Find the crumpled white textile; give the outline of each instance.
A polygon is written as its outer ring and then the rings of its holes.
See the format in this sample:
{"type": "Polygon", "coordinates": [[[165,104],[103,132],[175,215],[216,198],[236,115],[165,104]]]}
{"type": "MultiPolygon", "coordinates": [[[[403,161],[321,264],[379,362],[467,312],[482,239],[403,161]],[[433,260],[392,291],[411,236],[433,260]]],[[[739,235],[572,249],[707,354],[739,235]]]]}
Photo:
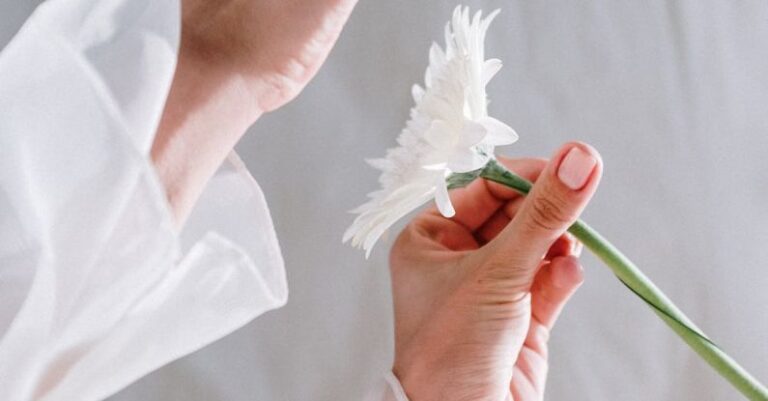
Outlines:
{"type": "MultiPolygon", "coordinates": [[[[39,8],[0,55],[0,400],[90,401],[106,398],[154,369],[223,337],[264,312],[283,305],[288,300],[284,264],[263,193],[234,152],[209,183],[181,233],[174,231],[165,195],[148,156],[174,72],[179,41],[180,13],[178,0],[50,0],[39,8]]],[[[408,401],[396,378],[390,372],[384,389],[376,389],[376,400],[408,401]]]]}
{"type": "Polygon", "coordinates": [[[230,333],[262,313],[286,303],[287,291],[283,262],[264,197],[236,156],[232,155],[207,188],[182,234],[174,231],[163,190],[147,157],[175,69],[180,26],[178,1],[124,0],[52,0],[40,6],[0,56],[0,329],[0,400],[97,400],[105,398],[149,372],[230,333]]]}

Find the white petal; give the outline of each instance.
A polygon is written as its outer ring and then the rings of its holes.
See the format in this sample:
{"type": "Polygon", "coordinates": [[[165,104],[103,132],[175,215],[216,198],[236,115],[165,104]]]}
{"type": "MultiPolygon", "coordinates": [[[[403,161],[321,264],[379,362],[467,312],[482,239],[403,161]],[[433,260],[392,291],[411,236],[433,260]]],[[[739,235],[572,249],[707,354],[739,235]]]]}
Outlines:
{"type": "Polygon", "coordinates": [[[361,236],[362,243],[358,243],[366,250],[366,258],[368,258],[371,252],[373,247],[378,240],[392,225],[405,216],[418,208],[431,199],[434,195],[434,189],[431,184],[421,188],[415,188],[413,192],[406,197],[398,200],[398,204],[391,206],[378,215],[373,217],[373,224],[368,224],[363,228],[364,232],[361,236]]]}
{"type": "Polygon", "coordinates": [[[356,219],[345,231],[342,238],[342,243],[346,243],[347,242],[355,235],[356,235],[359,229],[358,224],[356,219]]]}
{"type": "Polygon", "coordinates": [[[444,32],[444,37],[446,45],[446,59],[450,59],[454,58],[455,54],[455,48],[453,44],[453,34],[451,30],[451,23],[449,22],[445,25],[444,32]]]}
{"type": "Polygon", "coordinates": [[[434,120],[427,131],[424,134],[424,140],[437,149],[442,149],[450,145],[452,135],[451,134],[451,126],[442,120],[434,120]]]}
{"type": "Polygon", "coordinates": [[[437,43],[433,42],[430,49],[429,54],[429,58],[430,66],[434,66],[438,67],[444,65],[446,62],[446,56],[443,50],[437,43]]]}
{"type": "Polygon", "coordinates": [[[436,187],[435,199],[438,209],[442,215],[449,218],[455,216],[455,211],[450,200],[448,193],[447,187],[443,178],[440,182],[436,187]]]}
{"type": "Polygon", "coordinates": [[[467,148],[467,149],[456,153],[452,159],[448,161],[447,168],[456,173],[460,173],[473,171],[483,167],[487,164],[489,157],[481,155],[471,148],[467,148]]]}
{"type": "Polygon", "coordinates": [[[445,30],[445,46],[432,45],[429,55],[430,64],[425,72],[425,84],[413,86],[411,92],[416,104],[410,111],[410,118],[397,140],[397,147],[388,150],[385,158],[371,160],[370,164],[383,171],[379,178],[381,189],[368,195],[371,199],[353,211],[358,216],[344,235],[344,240],[364,249],[368,255],[376,242],[394,223],[425,202],[434,198],[440,213],[449,217],[455,214],[445,182],[446,174],[472,171],[483,167],[493,155],[494,146],[514,142],[518,135],[505,124],[488,116],[486,85],[501,68],[499,60],[484,60],[484,42],[487,28],[497,11],[484,18],[481,13],[470,14],[468,7],[457,7],[445,30]]]}
{"type": "Polygon", "coordinates": [[[483,35],[485,35],[485,33],[488,29],[489,26],[501,11],[500,9],[496,9],[493,11],[483,20],[480,28],[483,35]]]}
{"type": "Polygon", "coordinates": [[[417,84],[413,85],[413,86],[411,91],[414,102],[418,104],[422,101],[423,97],[424,97],[425,91],[422,87],[417,84]]]}
{"type": "Polygon", "coordinates": [[[484,140],[487,136],[489,129],[484,124],[465,119],[458,145],[459,146],[468,148],[477,144],[484,140]]]}
{"type": "Polygon", "coordinates": [[[499,71],[502,67],[502,62],[498,59],[490,59],[486,60],[483,66],[483,70],[482,85],[487,85],[490,81],[499,71]]]}
{"type": "Polygon", "coordinates": [[[387,171],[393,168],[395,166],[394,165],[391,160],[390,160],[386,158],[378,158],[376,159],[366,159],[366,162],[370,165],[375,168],[383,171],[387,171]]]}
{"type": "Polygon", "coordinates": [[[518,138],[517,134],[511,127],[497,119],[490,117],[485,117],[479,121],[487,129],[487,134],[483,141],[483,143],[495,146],[507,145],[516,142],[518,138]]]}
{"type": "Polygon", "coordinates": [[[480,26],[480,23],[482,14],[482,10],[477,10],[479,11],[476,11],[472,19],[471,27],[476,28],[480,26]]]}
{"type": "Polygon", "coordinates": [[[422,168],[426,170],[433,171],[442,171],[449,167],[447,167],[446,157],[435,157],[432,159],[426,159],[423,163],[422,168]]]}

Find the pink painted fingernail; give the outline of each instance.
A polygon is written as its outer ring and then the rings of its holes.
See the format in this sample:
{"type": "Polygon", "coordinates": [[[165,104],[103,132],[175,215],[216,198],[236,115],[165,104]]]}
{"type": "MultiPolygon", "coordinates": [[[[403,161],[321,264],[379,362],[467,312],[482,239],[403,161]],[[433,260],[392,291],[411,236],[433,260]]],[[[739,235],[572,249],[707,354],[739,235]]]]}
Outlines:
{"type": "Polygon", "coordinates": [[[558,178],[568,187],[573,190],[580,190],[585,186],[594,169],[597,164],[597,159],[577,146],[574,146],[562,160],[557,173],[558,178]]]}

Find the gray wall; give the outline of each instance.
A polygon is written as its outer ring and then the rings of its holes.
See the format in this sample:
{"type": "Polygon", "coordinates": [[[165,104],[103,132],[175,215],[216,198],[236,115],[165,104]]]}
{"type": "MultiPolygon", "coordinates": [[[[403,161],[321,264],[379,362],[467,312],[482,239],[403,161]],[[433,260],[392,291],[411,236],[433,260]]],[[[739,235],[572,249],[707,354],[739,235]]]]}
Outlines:
{"type": "MultiPolygon", "coordinates": [[[[488,55],[506,62],[490,89],[491,112],[517,129],[522,140],[500,152],[511,156],[548,155],[564,140],[584,139],[602,152],[606,168],[602,186],[584,217],[630,255],[712,338],[766,383],[768,379],[768,101],[768,1],[652,1],[532,2],[509,0],[470,2],[473,7],[504,9],[489,32],[488,55]]],[[[267,194],[285,255],[291,291],[289,305],[262,317],[232,335],[149,376],[112,398],[116,401],[277,400],[356,400],[391,362],[392,325],[385,242],[366,263],[362,254],[340,243],[340,235],[351,219],[345,211],[357,205],[375,185],[376,172],[364,165],[362,158],[376,156],[393,144],[410,108],[409,86],[422,78],[428,44],[439,37],[455,2],[362,0],[329,61],[299,99],[258,121],[238,148],[267,194]]],[[[739,397],[593,258],[584,256],[588,279],[553,332],[548,400],[727,400],[739,397]]],[[[33,8],[36,1],[0,0],[0,44],[5,44],[33,8]]]]}

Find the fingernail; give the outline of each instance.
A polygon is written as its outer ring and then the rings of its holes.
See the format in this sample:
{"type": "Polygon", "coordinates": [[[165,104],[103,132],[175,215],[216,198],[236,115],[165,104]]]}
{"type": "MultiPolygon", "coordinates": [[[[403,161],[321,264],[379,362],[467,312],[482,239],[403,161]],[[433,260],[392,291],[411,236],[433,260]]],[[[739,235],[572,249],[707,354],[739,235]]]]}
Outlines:
{"type": "Polygon", "coordinates": [[[559,179],[568,187],[573,190],[580,190],[585,186],[594,169],[597,164],[597,159],[590,154],[575,146],[568,152],[561,162],[557,174],[559,179]]]}

